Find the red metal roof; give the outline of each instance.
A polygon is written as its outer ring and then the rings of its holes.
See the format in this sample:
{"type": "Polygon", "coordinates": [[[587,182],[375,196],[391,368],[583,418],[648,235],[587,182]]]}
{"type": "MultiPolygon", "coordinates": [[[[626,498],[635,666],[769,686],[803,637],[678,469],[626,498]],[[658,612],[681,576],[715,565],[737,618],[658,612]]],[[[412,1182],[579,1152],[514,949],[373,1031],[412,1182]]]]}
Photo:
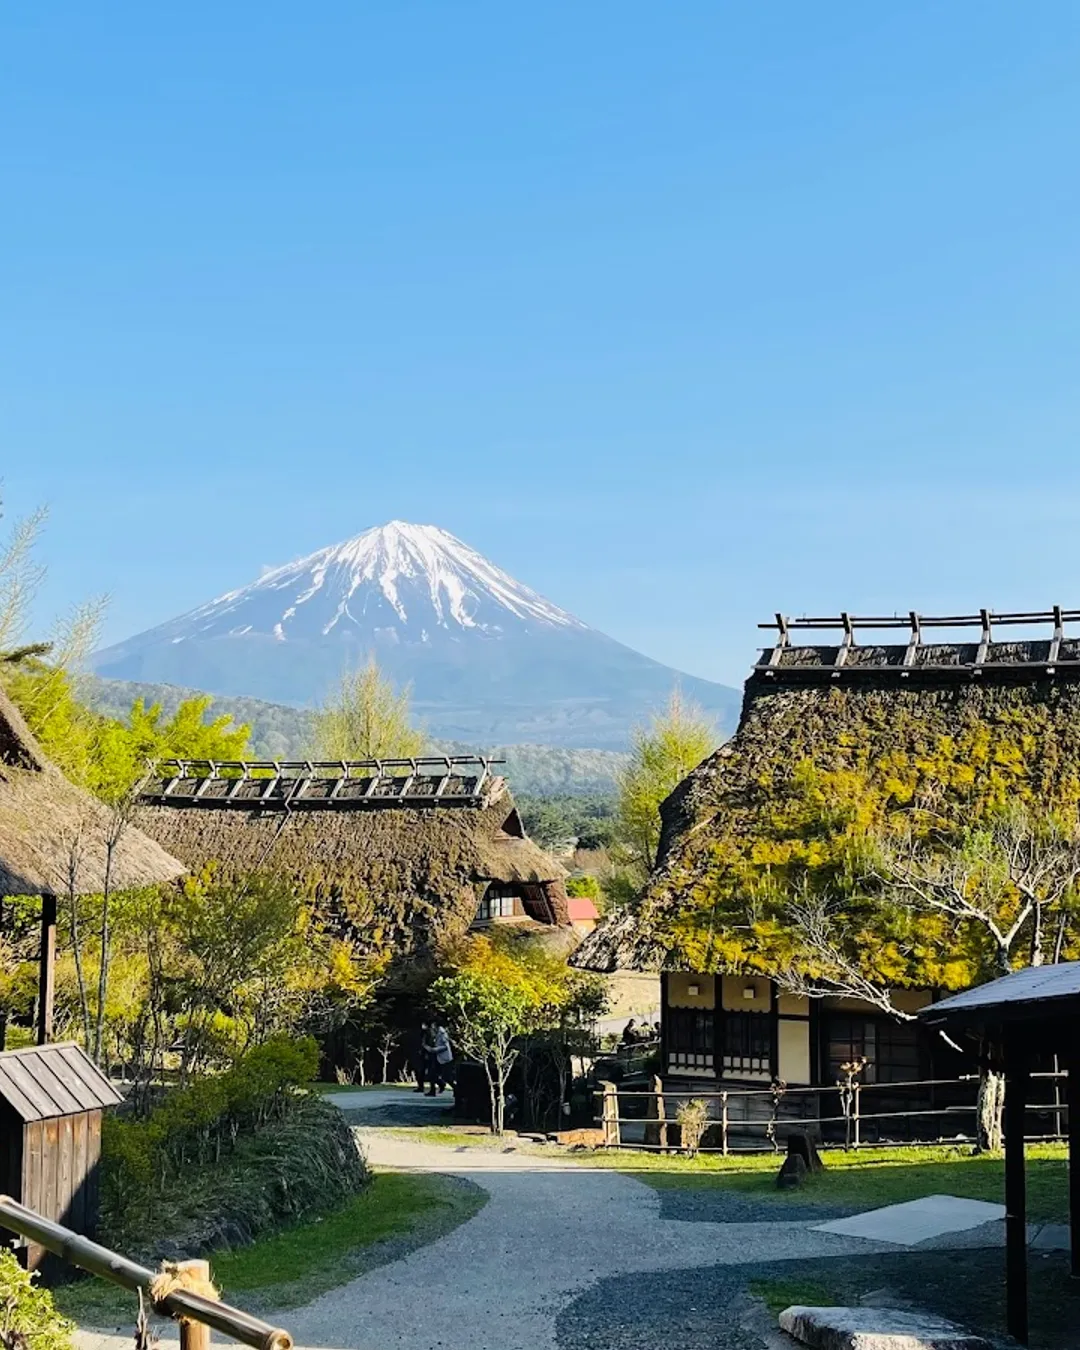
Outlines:
{"type": "Polygon", "coordinates": [[[595,920],[599,919],[599,913],[593,901],[587,897],[568,897],[568,911],[571,922],[589,920],[595,920]]]}

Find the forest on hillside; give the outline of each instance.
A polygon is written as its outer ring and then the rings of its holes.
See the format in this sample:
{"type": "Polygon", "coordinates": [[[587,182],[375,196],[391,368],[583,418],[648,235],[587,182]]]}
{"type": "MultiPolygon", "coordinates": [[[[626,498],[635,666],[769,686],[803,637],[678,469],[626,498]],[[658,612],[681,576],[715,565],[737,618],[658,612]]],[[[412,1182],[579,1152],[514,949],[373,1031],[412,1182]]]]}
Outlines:
{"type": "MultiPolygon", "coordinates": [[[[429,752],[452,754],[483,753],[504,761],[501,771],[508,777],[515,792],[531,796],[609,796],[615,793],[617,772],[627,762],[627,755],[612,751],[530,745],[480,746],[432,739],[429,743],[429,752]]],[[[310,756],[314,736],[312,711],[245,697],[214,697],[212,705],[214,716],[229,715],[236,724],[250,727],[250,756],[275,760],[310,756]]],[[[170,717],[184,701],[205,697],[204,692],[171,685],[109,680],[86,674],[79,679],[79,694],[92,709],[123,721],[137,699],[147,706],[160,705],[165,715],[170,717]]]]}

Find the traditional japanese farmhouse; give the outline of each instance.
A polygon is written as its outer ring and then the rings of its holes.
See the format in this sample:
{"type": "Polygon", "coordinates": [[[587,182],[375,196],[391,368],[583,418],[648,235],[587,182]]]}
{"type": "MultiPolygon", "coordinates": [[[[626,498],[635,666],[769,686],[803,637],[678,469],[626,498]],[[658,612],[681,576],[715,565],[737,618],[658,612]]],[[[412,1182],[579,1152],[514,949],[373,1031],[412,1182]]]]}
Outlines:
{"type": "MultiPolygon", "coordinates": [[[[21,896],[98,893],[104,888],[107,844],[115,828],[112,812],[94,797],[71,784],[46,758],[12,700],[0,686],[0,896],[21,896]]],[[[111,886],[118,890],[175,879],[186,871],[184,865],[139,830],[127,825],[119,834],[111,857],[111,886]]]]}
{"type": "MultiPolygon", "coordinates": [[[[1080,615],[1058,609],[1044,614],[989,614],[940,618],[775,620],[776,642],[764,651],[746,683],[741,721],[734,736],[692,772],[664,803],[658,865],[639,904],[607,915],[576,951],[572,964],[599,972],[661,971],[663,1072],[666,1086],[760,1087],[778,1079],[790,1086],[833,1087],[844,1074],[841,1066],[862,1060],[864,1083],[905,1083],[970,1073],[973,1069],[919,1020],[899,1020],[854,997],[808,997],[786,991],[767,971],[733,961],[727,935],[710,910],[710,886],[727,859],[764,841],[798,774],[859,772],[889,791],[920,763],[937,757],[961,789],[971,780],[1005,797],[1012,793],[1046,804],[1080,800],[1080,641],[1065,636],[1064,625],[1080,615]],[[999,641],[999,628],[1044,626],[1045,640],[999,641]],[[975,641],[928,642],[927,630],[973,628],[975,641]],[[840,636],[826,645],[799,643],[808,631],[832,629],[840,636]],[[900,643],[881,642],[881,630],[905,629],[900,643]],[[869,629],[876,635],[872,645],[860,640],[869,629]]],[[[906,1014],[915,1014],[938,997],[930,988],[895,988],[892,1002],[906,1014]]]]}
{"type": "Polygon", "coordinates": [[[194,870],[213,863],[227,875],[265,871],[288,877],[339,918],[370,950],[409,955],[474,928],[505,925],[540,934],[570,927],[563,868],[527,838],[505,779],[483,758],[453,757],[351,762],[161,762],[143,786],[137,816],[140,827],[194,870]]]}

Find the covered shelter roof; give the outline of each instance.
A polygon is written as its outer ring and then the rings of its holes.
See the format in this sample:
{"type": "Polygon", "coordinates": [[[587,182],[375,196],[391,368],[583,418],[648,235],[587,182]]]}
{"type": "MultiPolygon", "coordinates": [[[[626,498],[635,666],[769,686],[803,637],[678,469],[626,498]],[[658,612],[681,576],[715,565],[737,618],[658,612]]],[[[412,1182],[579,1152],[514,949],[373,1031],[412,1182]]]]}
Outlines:
{"type": "Polygon", "coordinates": [[[7,1103],[24,1123],[67,1116],[120,1104],[124,1098],[78,1045],[71,1043],[57,1043],[0,1052],[0,1099],[7,1103]]]}
{"type": "Polygon", "coordinates": [[[1005,1072],[1005,1133],[1006,1269],[1008,1330],[1020,1343],[1027,1343],[1027,1231],[1025,1161],[1025,1132],[1030,1076],[1039,1059],[1056,1053],[1067,1070],[1067,1108],[1069,1151],[1069,1197],[1072,1276],[1080,1279],[1080,961],[1016,971],[990,983],[963,992],[922,1010],[919,1020],[972,1047],[984,1064],[1005,1072]]]}
{"type": "Polygon", "coordinates": [[[1018,970],[995,981],[963,991],[922,1010],[919,1018],[928,1026],[945,1029],[954,1040],[966,1040],[986,1062],[1000,1068],[1005,1068],[1006,1048],[1011,1039],[1028,1036],[1043,1054],[1066,1054],[1080,1033],[1080,960],[1018,970]]]}
{"type": "MultiPolygon", "coordinates": [[[[23,896],[65,892],[72,887],[80,894],[98,893],[104,890],[107,842],[115,826],[110,808],[68,781],[48,760],[10,696],[0,686],[0,896],[23,896]]],[[[111,860],[111,885],[118,890],[172,880],[187,871],[183,864],[136,828],[128,825],[121,832],[111,860]]]]}

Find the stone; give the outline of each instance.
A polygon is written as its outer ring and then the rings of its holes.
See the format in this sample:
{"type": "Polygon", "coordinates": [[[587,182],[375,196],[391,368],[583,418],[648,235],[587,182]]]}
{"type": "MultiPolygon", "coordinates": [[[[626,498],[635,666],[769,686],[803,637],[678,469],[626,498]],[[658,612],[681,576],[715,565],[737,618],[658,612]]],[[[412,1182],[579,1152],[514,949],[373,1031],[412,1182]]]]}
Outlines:
{"type": "Polygon", "coordinates": [[[780,1313],[779,1324],[783,1330],[814,1350],[993,1350],[991,1343],[984,1338],[954,1323],[928,1313],[907,1310],[870,1307],[811,1307],[796,1305],[780,1313]]]}
{"type": "Polygon", "coordinates": [[[815,1142],[807,1132],[793,1129],[787,1136],[787,1153],[789,1157],[795,1155],[801,1157],[806,1164],[808,1171],[817,1172],[824,1170],[824,1163],[820,1156],[815,1142]]]}
{"type": "Polygon", "coordinates": [[[799,1153],[789,1153],[786,1157],[778,1174],[776,1184],[779,1189],[795,1189],[801,1186],[809,1173],[809,1169],[805,1160],[799,1153]]]}
{"type": "Polygon", "coordinates": [[[1004,1205],[944,1195],[933,1195],[868,1211],[846,1218],[816,1225],[814,1230],[903,1246],[913,1246],[928,1240],[977,1228],[984,1224],[1004,1218],[1004,1205]]]}
{"type": "Polygon", "coordinates": [[[1068,1224],[1045,1224],[1037,1232],[1030,1244],[1033,1250],[1042,1251],[1068,1251],[1070,1247],[1070,1232],[1068,1224]]]}

